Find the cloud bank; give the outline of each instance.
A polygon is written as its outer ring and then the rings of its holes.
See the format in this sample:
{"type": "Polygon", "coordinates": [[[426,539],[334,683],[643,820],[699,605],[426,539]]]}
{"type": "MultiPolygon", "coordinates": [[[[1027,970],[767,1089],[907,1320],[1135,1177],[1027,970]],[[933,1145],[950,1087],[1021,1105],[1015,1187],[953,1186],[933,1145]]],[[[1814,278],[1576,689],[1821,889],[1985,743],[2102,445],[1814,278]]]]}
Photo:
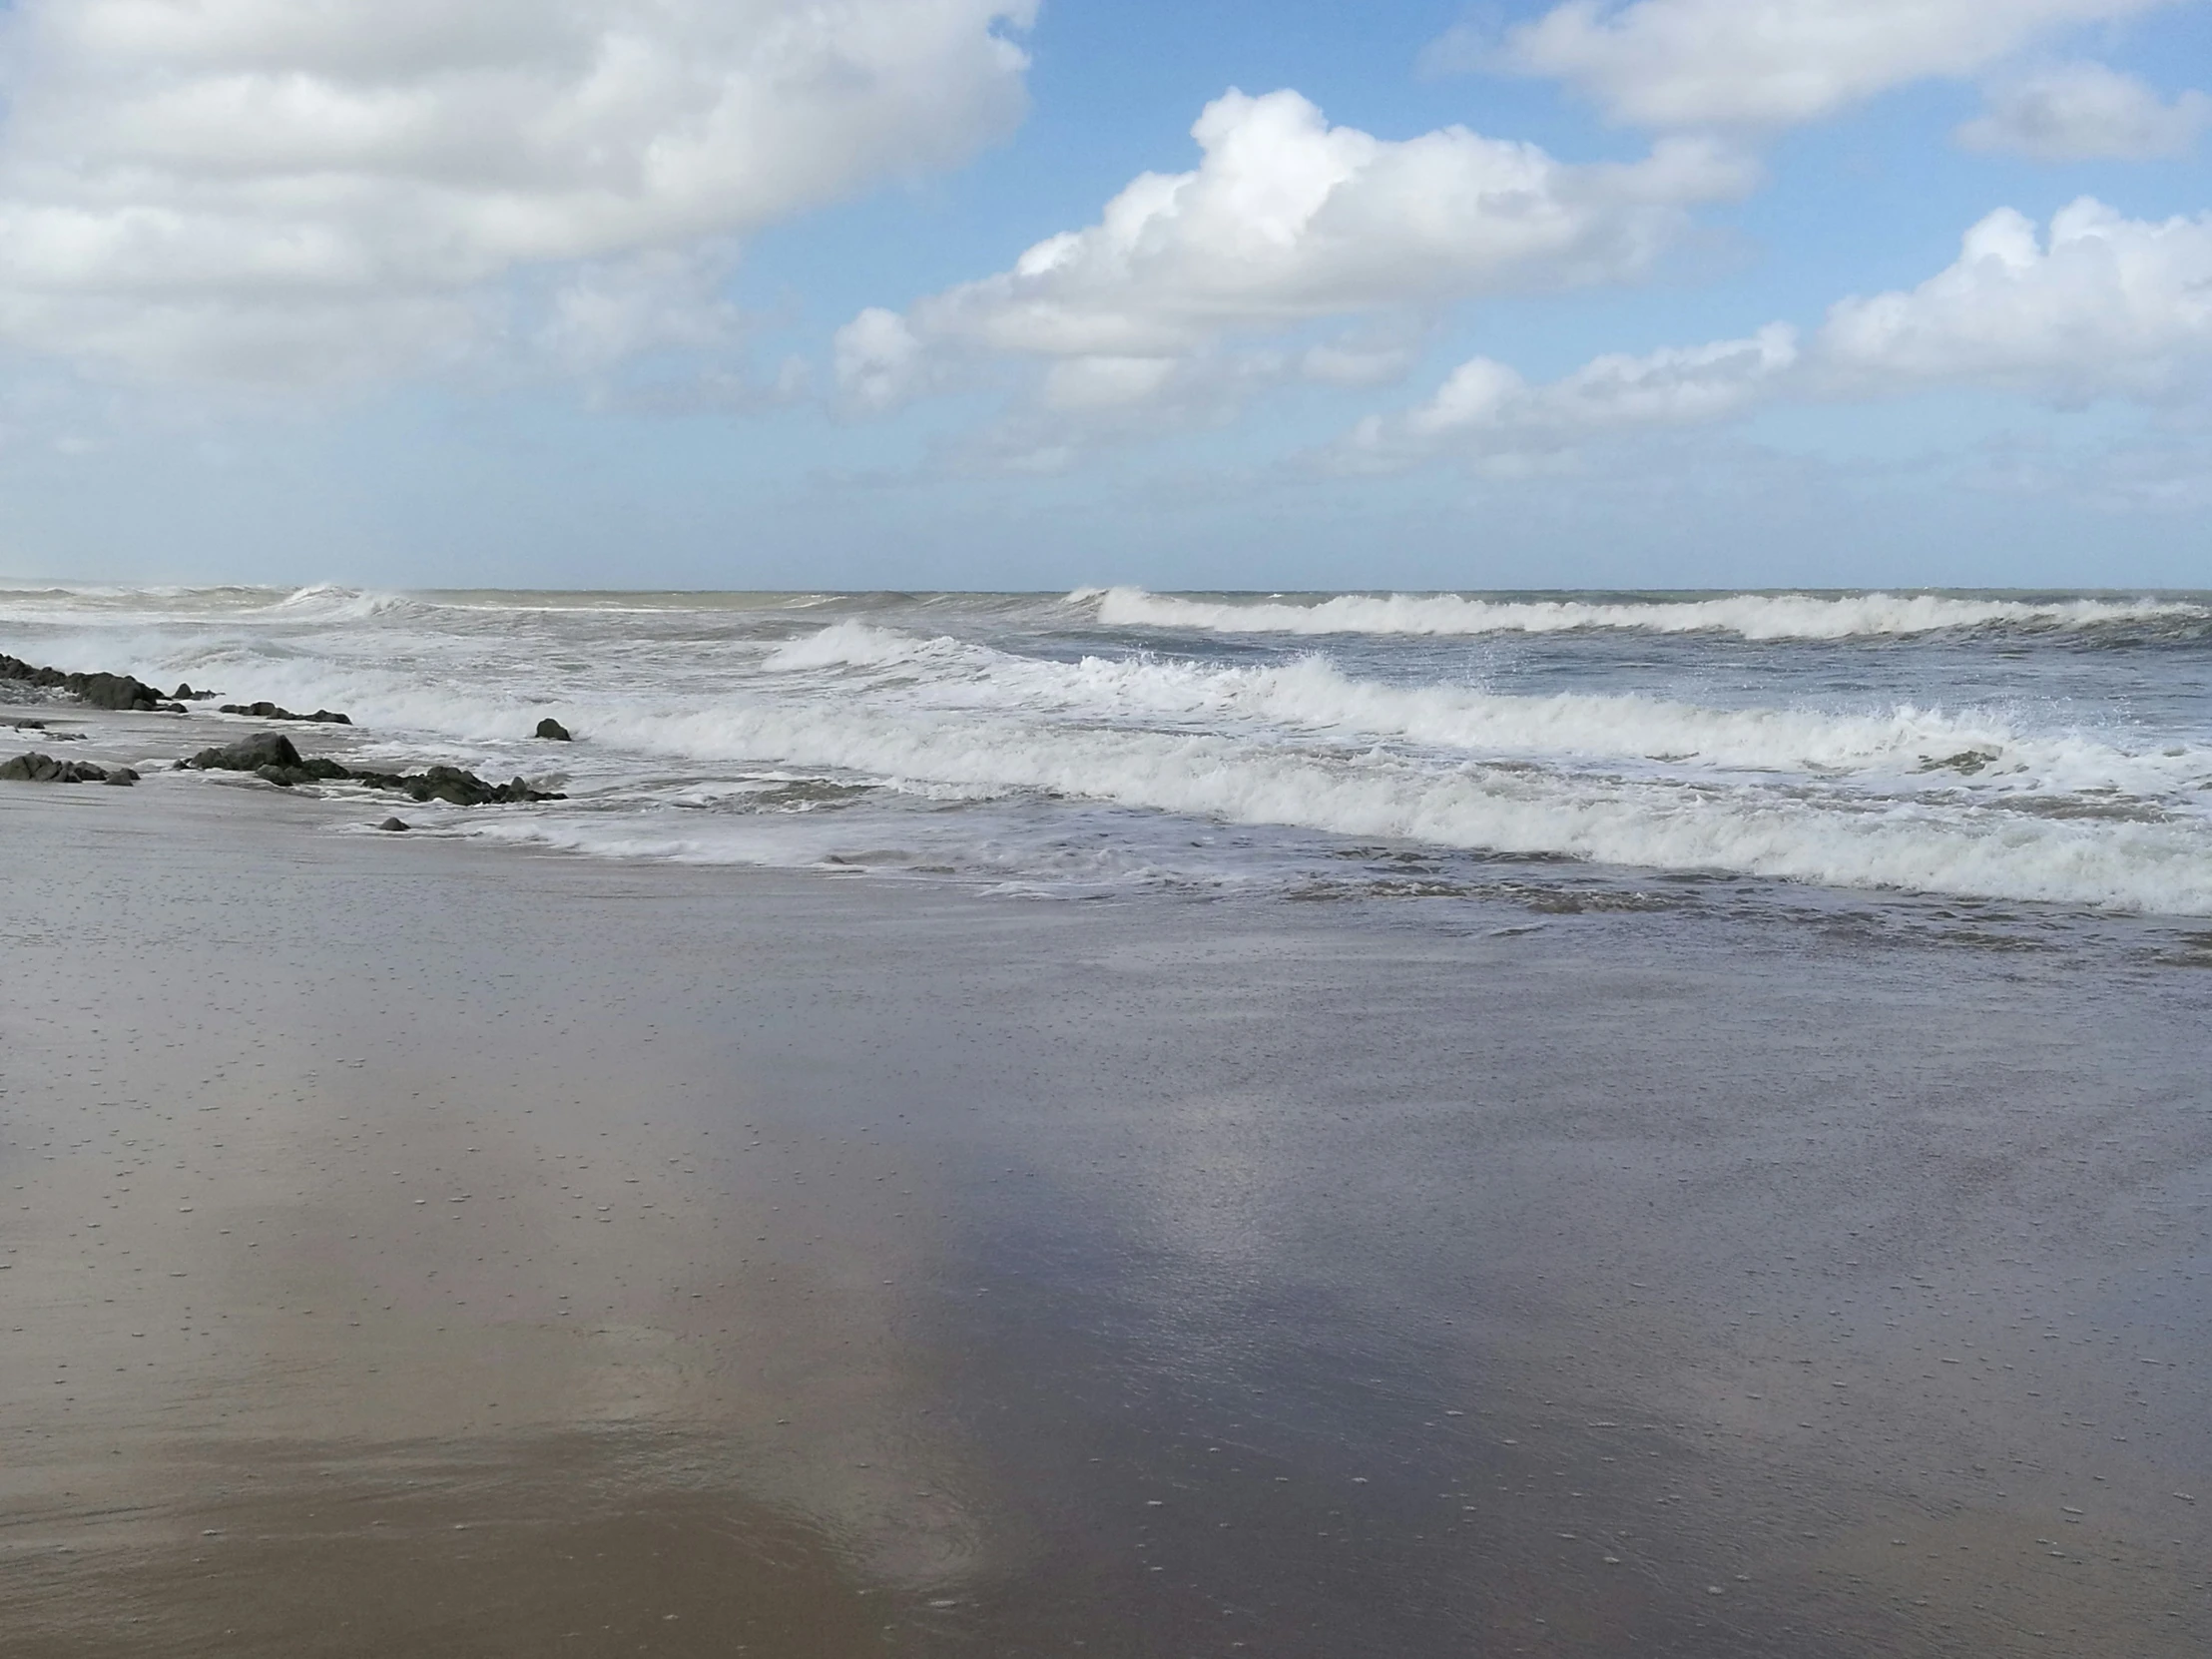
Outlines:
{"type": "Polygon", "coordinates": [[[2143,161],[2186,155],[2212,119],[2212,99],[2197,90],[2185,91],[2169,103],[2141,80],[2092,61],[2058,65],[2007,81],[1991,90],[1987,113],[1959,127],[1957,137],[1966,148],[1987,153],[2009,153],[2051,163],[2097,160],[2143,161]]]}
{"type": "Polygon", "coordinates": [[[1496,40],[1469,29],[1454,30],[1430,47],[1429,65],[1442,70],[1494,69],[1564,82],[1618,123],[1659,129],[1780,128],[1823,119],[1894,88],[1929,78],[1973,76],[2064,30],[2131,17],[2174,0],[1636,0],[1630,4],[1569,0],[1536,19],[1513,27],[1496,40]]]}
{"type": "Polygon", "coordinates": [[[0,23],[0,340],[140,375],[300,382],[403,370],[458,353],[511,323],[501,283],[521,273],[547,273],[560,348],[590,355],[639,339],[692,340],[718,324],[716,304],[684,258],[727,259],[729,240],[879,181],[958,165],[1020,119],[1026,58],[1001,30],[1028,24],[1035,0],[20,0],[0,23]]]}
{"type": "MultiPolygon", "coordinates": [[[[1489,139],[1455,126],[1396,142],[1326,122],[1317,107],[1291,90],[1255,97],[1232,91],[1208,106],[1192,130],[1203,157],[1191,172],[1141,175],[1107,204],[1097,223],[1038,242],[1007,271],[924,297],[901,313],[878,308],[860,314],[836,336],[838,381],[853,404],[873,411],[954,382],[977,364],[1008,358],[1041,365],[1040,402],[1060,411],[1136,406],[1164,398],[1227,339],[1273,333],[1330,318],[1424,314],[1467,295],[1629,280],[1644,274],[1683,231],[1687,206],[1742,193],[1754,175],[1733,153],[1705,141],[1669,140],[1632,165],[1563,164],[1533,145],[1489,139]]],[[[1329,383],[1366,383],[1397,372],[1406,360],[1400,343],[1356,337],[1307,350],[1297,369],[1329,383]]]]}
{"type": "Polygon", "coordinates": [[[1965,232],[1958,260],[1914,288],[1840,299],[1809,341],[1786,323],[1772,323],[1749,337],[1635,355],[1605,354],[1556,381],[1531,385],[1507,365],[1479,356],[1455,368],[1431,398],[1397,415],[1364,420],[1339,448],[1339,463],[1361,471],[1389,469],[1456,452],[1484,470],[1524,470],[1606,436],[1713,424],[1775,399],[1830,400],[1891,396],[1938,385],[1986,385],[2062,406],[2110,396],[2157,400],[2199,389],[2212,358],[2212,214],[2154,222],[2128,219],[2096,200],[2083,197],[2055,214],[2044,232],[2013,209],[1995,211],[1965,232]]]}

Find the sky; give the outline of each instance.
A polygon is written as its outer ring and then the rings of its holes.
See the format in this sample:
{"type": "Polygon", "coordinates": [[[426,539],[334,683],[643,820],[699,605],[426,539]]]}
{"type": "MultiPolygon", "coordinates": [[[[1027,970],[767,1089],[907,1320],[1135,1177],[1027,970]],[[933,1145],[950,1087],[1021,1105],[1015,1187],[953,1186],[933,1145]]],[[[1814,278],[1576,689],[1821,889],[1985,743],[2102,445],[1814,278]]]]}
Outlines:
{"type": "Polygon", "coordinates": [[[1183,588],[2212,587],[2212,0],[0,0],[0,578],[565,588],[1183,588]]]}

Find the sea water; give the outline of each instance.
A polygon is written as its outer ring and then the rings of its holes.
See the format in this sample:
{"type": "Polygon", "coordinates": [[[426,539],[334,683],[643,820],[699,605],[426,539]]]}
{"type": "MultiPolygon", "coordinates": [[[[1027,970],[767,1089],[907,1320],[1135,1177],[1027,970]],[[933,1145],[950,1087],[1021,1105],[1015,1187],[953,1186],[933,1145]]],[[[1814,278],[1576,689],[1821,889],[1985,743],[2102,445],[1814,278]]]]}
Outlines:
{"type": "Polygon", "coordinates": [[[363,764],[448,761],[565,790],[560,803],[416,812],[422,830],[609,857],[784,865],[977,884],[991,891],[1087,897],[1124,891],[1519,897],[1538,909],[1760,903],[2027,906],[2038,916],[2212,916],[2212,595],[2083,593],[1159,594],[1123,587],[1041,595],[570,593],[17,587],[0,591],[0,650],[68,669],[104,669],[352,717],[363,764]],[[548,715],[576,733],[568,746],[531,736],[548,715]]]}

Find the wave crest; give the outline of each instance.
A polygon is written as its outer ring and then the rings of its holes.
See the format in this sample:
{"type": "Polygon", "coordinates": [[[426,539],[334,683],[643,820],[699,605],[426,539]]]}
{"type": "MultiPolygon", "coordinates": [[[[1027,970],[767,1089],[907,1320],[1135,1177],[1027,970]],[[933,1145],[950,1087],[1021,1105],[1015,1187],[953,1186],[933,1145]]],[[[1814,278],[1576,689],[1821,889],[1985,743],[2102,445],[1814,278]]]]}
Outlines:
{"type": "Polygon", "coordinates": [[[1691,600],[1493,600],[1449,594],[1346,594],[1304,602],[1280,600],[1230,601],[1157,594],[1135,587],[1075,590],[1069,602],[1096,606],[1101,625],[1172,628],[1218,633],[1424,635],[1538,634],[1606,630],[1633,630],[1672,634],[1725,633],[1752,640],[1823,639],[1917,635],[1990,627],[2050,631],[2139,622],[2212,622],[2212,608],[2189,601],[2146,598],[2037,601],[1881,592],[1830,596],[1810,593],[1738,594],[1691,600]]]}
{"type": "Polygon", "coordinates": [[[334,584],[313,584],[293,591],[264,607],[264,615],[289,621],[324,621],[335,622],[364,620],[425,608],[417,601],[398,593],[356,589],[334,584]]]}

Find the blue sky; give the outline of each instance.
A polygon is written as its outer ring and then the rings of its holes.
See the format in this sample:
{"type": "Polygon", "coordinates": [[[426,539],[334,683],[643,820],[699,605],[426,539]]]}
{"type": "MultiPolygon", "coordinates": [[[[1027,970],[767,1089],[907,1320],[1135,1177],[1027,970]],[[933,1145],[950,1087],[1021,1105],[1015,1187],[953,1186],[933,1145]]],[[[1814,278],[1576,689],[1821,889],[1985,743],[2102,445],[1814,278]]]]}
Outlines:
{"type": "Polygon", "coordinates": [[[2212,586],[2212,0],[1647,0],[1489,6],[1065,0],[16,0],[0,24],[0,574],[21,578],[533,586],[1197,587],[1914,585],[2212,586]]]}

